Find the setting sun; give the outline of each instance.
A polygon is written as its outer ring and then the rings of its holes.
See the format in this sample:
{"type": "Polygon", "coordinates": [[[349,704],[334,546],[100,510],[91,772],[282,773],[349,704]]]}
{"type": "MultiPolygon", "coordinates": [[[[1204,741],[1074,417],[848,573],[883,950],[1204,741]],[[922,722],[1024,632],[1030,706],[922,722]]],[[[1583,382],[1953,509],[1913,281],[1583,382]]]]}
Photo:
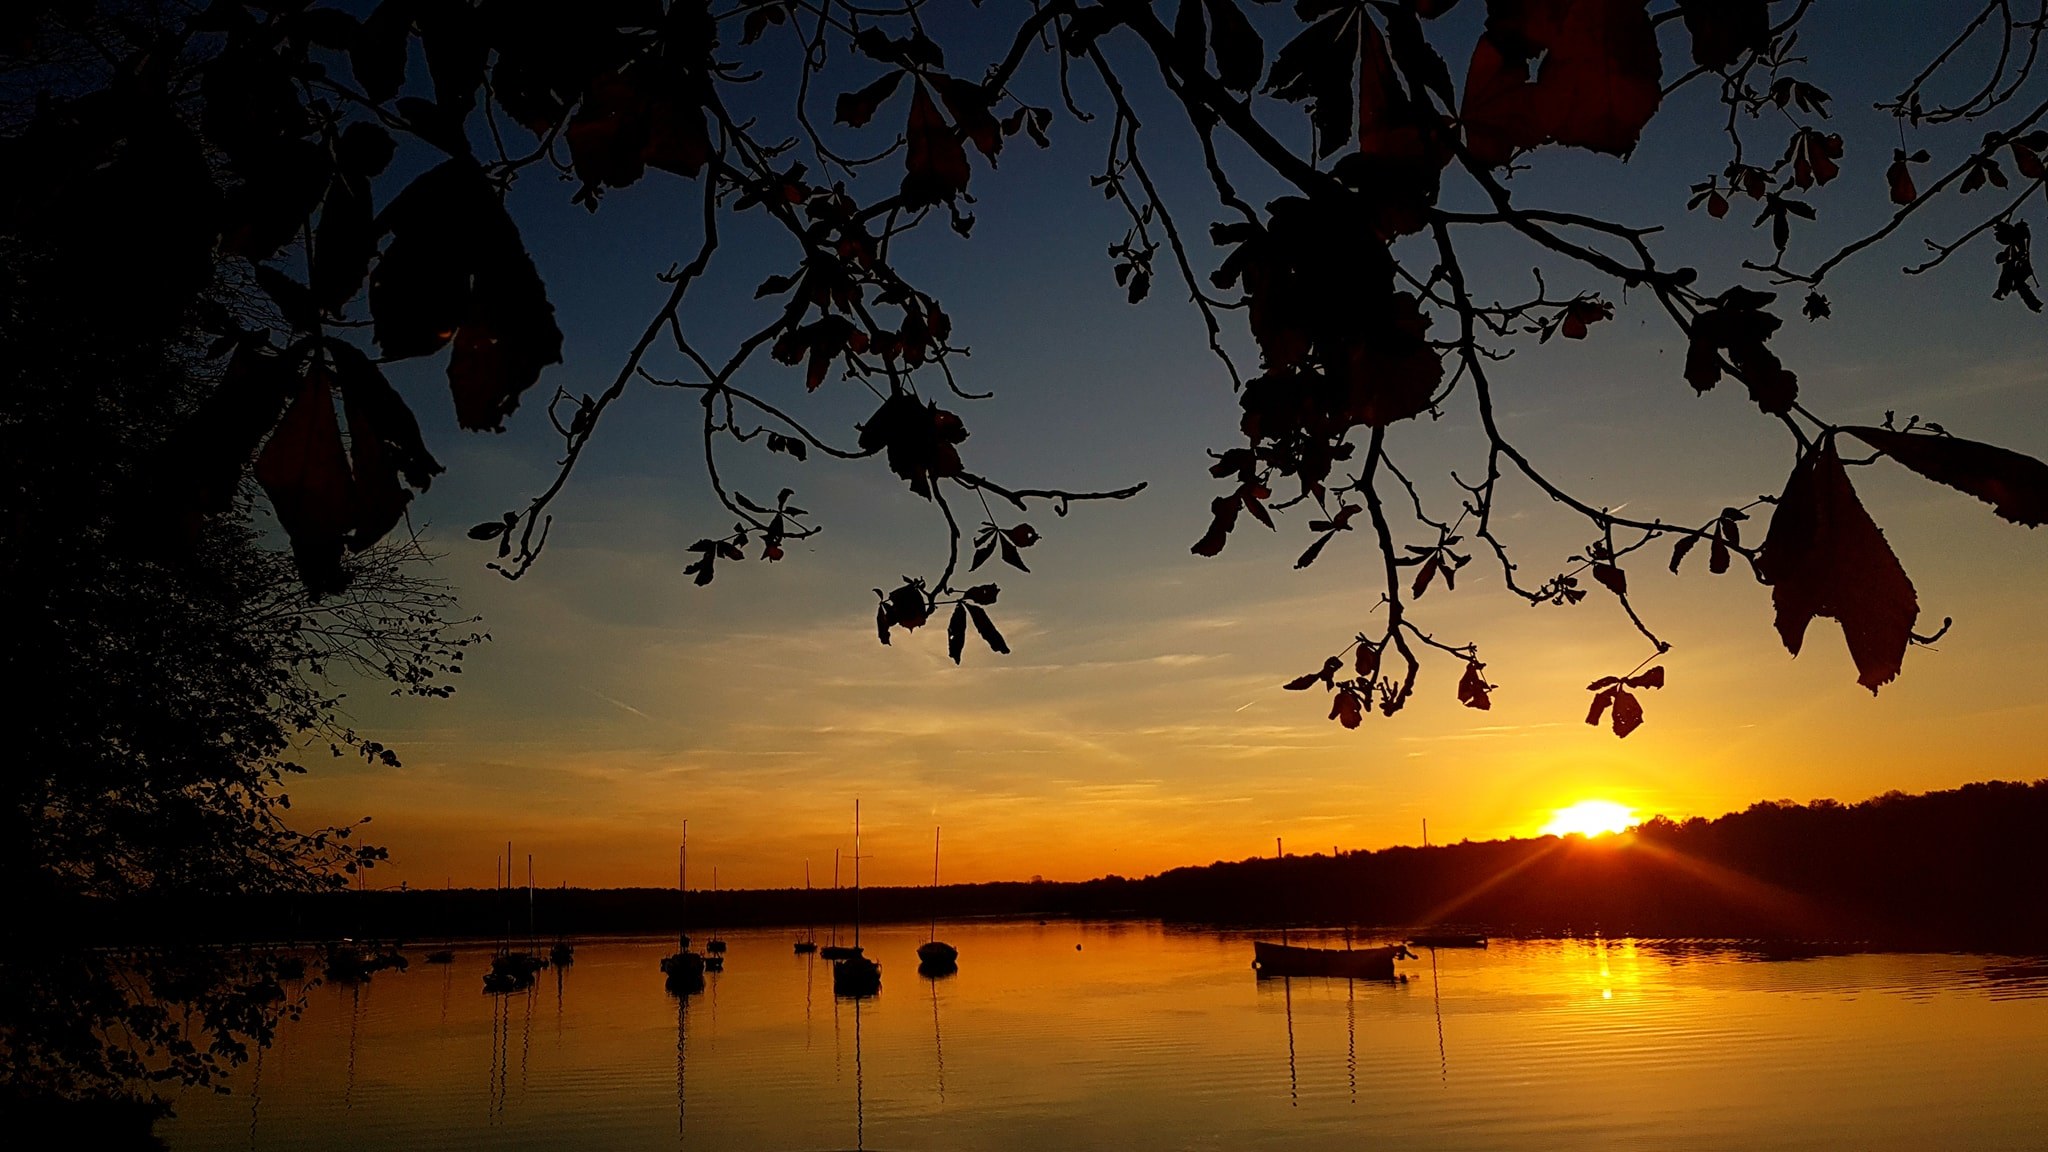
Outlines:
{"type": "Polygon", "coordinates": [[[1541,830],[1544,835],[1562,835],[1580,834],[1588,837],[1623,831],[1636,823],[1633,809],[1615,802],[1600,800],[1585,800],[1555,811],[1552,818],[1541,830]]]}

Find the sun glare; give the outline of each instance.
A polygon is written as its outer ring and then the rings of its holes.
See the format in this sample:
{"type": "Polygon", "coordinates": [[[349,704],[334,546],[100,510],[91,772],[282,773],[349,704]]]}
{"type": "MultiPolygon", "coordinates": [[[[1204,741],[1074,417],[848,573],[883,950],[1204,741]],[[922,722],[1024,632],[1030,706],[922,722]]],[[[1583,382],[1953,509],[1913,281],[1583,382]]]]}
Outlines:
{"type": "Polygon", "coordinates": [[[1621,804],[1602,800],[1585,800],[1555,811],[1552,818],[1541,830],[1544,835],[1566,835],[1577,834],[1589,837],[1624,831],[1635,823],[1633,810],[1621,804]]]}

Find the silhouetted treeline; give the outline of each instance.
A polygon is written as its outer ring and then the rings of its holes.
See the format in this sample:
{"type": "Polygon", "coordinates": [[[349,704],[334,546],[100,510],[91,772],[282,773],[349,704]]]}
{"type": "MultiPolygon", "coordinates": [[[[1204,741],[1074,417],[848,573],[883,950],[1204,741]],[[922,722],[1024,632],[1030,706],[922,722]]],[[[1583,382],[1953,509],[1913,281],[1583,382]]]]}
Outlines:
{"type": "MultiPolygon", "coordinates": [[[[1472,926],[1503,934],[1587,933],[1849,940],[1959,947],[2048,948],[2048,780],[2031,783],[1988,782],[1919,796],[1892,793],[1856,804],[1767,802],[1715,819],[1651,820],[1634,833],[1595,840],[1547,837],[1220,862],[1134,879],[864,889],[860,912],[867,923],[975,917],[1153,917],[1172,921],[1244,925],[1472,926]]],[[[527,935],[527,893],[457,889],[359,892],[183,908],[162,913],[200,919],[222,939],[312,939],[343,935],[408,940],[527,935]]],[[[657,889],[556,890],[533,894],[534,934],[673,931],[685,923],[694,934],[748,926],[830,927],[851,920],[851,891],[747,890],[690,893],[686,912],[677,892],[657,889]]]]}

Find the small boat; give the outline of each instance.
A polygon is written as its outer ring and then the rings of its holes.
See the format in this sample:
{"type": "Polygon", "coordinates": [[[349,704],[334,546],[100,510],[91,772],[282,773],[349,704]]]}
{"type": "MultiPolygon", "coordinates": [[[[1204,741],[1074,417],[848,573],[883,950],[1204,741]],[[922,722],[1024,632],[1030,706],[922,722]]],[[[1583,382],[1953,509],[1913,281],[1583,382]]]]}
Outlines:
{"type": "MultiPolygon", "coordinates": [[[[671,992],[681,995],[704,990],[705,956],[690,949],[690,938],[686,931],[679,931],[677,952],[660,960],[660,970],[664,974],[666,987],[671,992]]],[[[679,852],[679,896],[687,902],[687,819],[683,824],[683,837],[679,852]]]]}
{"type": "Polygon", "coordinates": [[[337,982],[352,982],[366,979],[376,972],[387,969],[405,970],[409,965],[407,959],[395,949],[366,951],[347,940],[328,946],[324,967],[325,979],[337,982]]]}
{"type": "Polygon", "coordinates": [[[842,954],[834,957],[833,986],[835,997],[865,998],[878,995],[880,986],[880,964],[865,955],[859,943],[860,927],[860,860],[859,801],[855,801],[855,829],[853,925],[854,939],[852,946],[844,949],[833,948],[821,950],[821,954],[837,951],[842,954]]]}
{"type": "Polygon", "coordinates": [[[878,995],[880,986],[880,966],[877,962],[861,954],[835,961],[833,972],[833,989],[836,996],[852,998],[864,998],[878,995]]]}
{"type": "MultiPolygon", "coordinates": [[[[490,970],[484,977],[484,990],[492,995],[523,990],[532,986],[538,973],[547,966],[548,961],[530,947],[525,950],[510,949],[501,941],[500,950],[493,958],[490,970]]],[[[533,934],[533,898],[532,857],[528,854],[529,943],[533,934]]],[[[510,889],[512,854],[508,842],[506,859],[505,886],[510,889]]]]}
{"type": "MultiPolygon", "coordinates": [[[[721,957],[727,950],[726,942],[715,935],[707,941],[705,951],[710,959],[721,957]]],[[[714,866],[712,897],[715,905],[717,900],[718,886],[717,868],[714,866]]],[[[722,970],[722,959],[716,966],[706,965],[713,971],[722,970]]]]}
{"type": "Polygon", "coordinates": [[[957,971],[958,949],[948,943],[936,941],[937,893],[939,881],[939,828],[935,826],[934,839],[934,865],[932,889],[932,917],[930,934],[927,941],[917,948],[920,974],[928,976],[941,976],[957,971]]]}
{"type": "Polygon", "coordinates": [[[443,965],[452,964],[455,955],[453,949],[440,949],[426,954],[425,963],[443,965]]]}
{"type": "Polygon", "coordinates": [[[1450,948],[1487,948],[1489,939],[1484,935],[1473,933],[1441,932],[1430,932],[1413,935],[1406,943],[1411,947],[1450,948]]]}
{"type": "MultiPolygon", "coordinates": [[[[557,924],[557,939],[550,949],[549,960],[552,966],[559,968],[574,965],[574,945],[567,940],[566,935],[562,930],[562,924],[557,924]]],[[[561,894],[563,907],[566,909],[566,883],[562,882],[558,890],[561,894]]]]}
{"type": "MultiPolygon", "coordinates": [[[[820,949],[815,939],[814,923],[808,930],[805,938],[794,941],[793,948],[794,953],[799,955],[816,953],[820,949]]],[[[809,863],[807,858],[805,864],[805,904],[807,911],[812,908],[809,863]]]]}
{"type": "Polygon", "coordinates": [[[525,990],[533,986],[536,975],[544,964],[538,957],[526,952],[507,952],[494,957],[491,968],[483,977],[483,990],[488,994],[503,994],[525,990]]]}
{"type": "Polygon", "coordinates": [[[533,976],[529,974],[522,975],[510,972],[491,971],[485,974],[483,981],[483,992],[492,995],[502,995],[514,993],[531,988],[535,982],[533,976]]]}
{"type": "Polygon", "coordinates": [[[1253,966],[1261,978],[1289,976],[1323,976],[1354,979],[1390,980],[1396,976],[1394,962],[1398,959],[1412,959],[1413,955],[1401,944],[1361,949],[1333,949],[1305,947],[1267,941],[1254,941],[1255,956],[1253,966]]]}
{"type": "Polygon", "coordinates": [[[858,957],[862,954],[862,949],[854,946],[826,945],[816,949],[818,955],[822,958],[834,961],[858,957]]]}

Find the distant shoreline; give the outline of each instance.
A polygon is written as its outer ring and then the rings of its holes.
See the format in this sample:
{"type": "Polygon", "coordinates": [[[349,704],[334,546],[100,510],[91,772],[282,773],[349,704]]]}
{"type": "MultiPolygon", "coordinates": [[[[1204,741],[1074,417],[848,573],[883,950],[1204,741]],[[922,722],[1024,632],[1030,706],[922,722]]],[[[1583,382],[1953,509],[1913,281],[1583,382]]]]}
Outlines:
{"type": "MultiPolygon", "coordinates": [[[[1892,793],[1853,805],[1765,803],[1713,820],[1652,820],[1629,833],[1595,839],[1544,837],[1245,860],[1179,868],[1149,877],[863,888],[859,913],[866,924],[985,919],[1144,919],[1172,924],[1252,928],[1370,925],[1416,928],[1449,924],[1506,936],[1630,936],[1665,939],[1845,941],[2026,952],[2048,950],[2048,780],[2025,783],[1994,781],[1916,796],[1892,793]]],[[[228,943],[267,943],[353,937],[395,941],[526,938],[529,900],[522,889],[414,889],[194,898],[139,907],[81,906],[72,909],[104,943],[139,943],[169,935],[228,943]]],[[[851,890],[762,889],[706,891],[556,888],[532,893],[532,935],[648,935],[758,927],[829,930],[853,919],[851,890]]]]}

